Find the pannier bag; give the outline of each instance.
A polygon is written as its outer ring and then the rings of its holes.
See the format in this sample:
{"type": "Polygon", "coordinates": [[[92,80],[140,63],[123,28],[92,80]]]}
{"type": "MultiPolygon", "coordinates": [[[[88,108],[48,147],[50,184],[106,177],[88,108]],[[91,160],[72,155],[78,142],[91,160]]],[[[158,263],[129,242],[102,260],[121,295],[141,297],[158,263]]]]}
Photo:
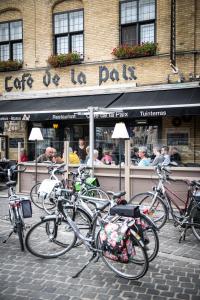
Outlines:
{"type": "Polygon", "coordinates": [[[28,218],[32,217],[32,210],[31,201],[28,199],[24,199],[21,201],[21,205],[23,218],[28,218]]]}
{"type": "Polygon", "coordinates": [[[138,205],[126,204],[124,205],[117,205],[113,206],[110,210],[110,215],[118,215],[120,216],[129,218],[128,220],[130,221],[130,217],[135,219],[135,224],[134,222],[133,228],[138,235],[139,233],[139,235],[146,246],[149,242],[149,240],[146,233],[146,230],[144,230],[146,227],[145,223],[141,220],[141,217],[140,208],[138,205]]]}
{"type": "Polygon", "coordinates": [[[122,223],[108,223],[103,225],[100,231],[100,236],[101,248],[104,253],[104,255],[108,258],[112,260],[119,261],[124,263],[128,263],[129,259],[135,255],[135,249],[131,239],[130,231],[127,225],[127,221],[126,221],[122,223]]]}

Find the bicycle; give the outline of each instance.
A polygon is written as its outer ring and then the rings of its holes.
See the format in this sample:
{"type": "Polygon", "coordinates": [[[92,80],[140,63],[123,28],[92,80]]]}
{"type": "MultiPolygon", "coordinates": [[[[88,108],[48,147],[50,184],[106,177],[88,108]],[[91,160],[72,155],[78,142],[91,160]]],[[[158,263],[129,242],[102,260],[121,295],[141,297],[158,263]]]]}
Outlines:
{"type": "Polygon", "coordinates": [[[17,167],[21,165],[19,164],[17,165],[9,167],[11,168],[5,169],[0,171],[0,174],[6,176],[8,180],[6,183],[6,185],[8,189],[9,211],[8,210],[9,216],[9,220],[11,224],[12,228],[6,239],[3,240],[3,243],[6,243],[13,233],[15,233],[18,235],[21,251],[24,251],[24,232],[26,228],[24,221],[24,218],[27,218],[32,217],[32,211],[30,199],[26,197],[17,195],[15,191],[16,183],[16,181],[12,181],[11,179],[13,175],[20,172],[23,172],[27,169],[25,168],[21,170],[17,170],[17,167]]]}
{"type": "MultiPolygon", "coordinates": [[[[64,189],[67,185],[66,181],[61,181],[57,178],[56,174],[64,174],[65,170],[61,170],[66,164],[62,164],[61,166],[51,169],[51,175],[49,180],[44,180],[40,185],[38,184],[39,188],[37,192],[37,200],[40,204],[40,208],[43,208],[47,214],[52,214],[53,210],[56,206],[56,199],[55,188],[60,187],[64,189]]],[[[90,176],[89,172],[88,172],[91,168],[84,166],[80,166],[76,172],[70,172],[70,175],[72,175],[72,178],[70,186],[75,193],[79,192],[81,194],[91,196],[102,199],[110,199],[106,192],[99,188],[99,184],[97,179],[90,176]]]]}
{"type": "MultiPolygon", "coordinates": [[[[55,183],[55,186],[59,186],[65,188],[66,184],[66,179],[65,181],[64,175],[60,181],[56,175],[56,174],[60,174],[62,175],[67,171],[61,171],[61,169],[65,167],[65,164],[60,164],[62,165],[57,166],[53,163],[50,163],[50,166],[47,167],[48,171],[48,174],[50,174],[50,176],[48,180],[46,180],[46,184],[48,181],[52,181],[52,188],[54,183],[55,183]]],[[[42,183],[43,182],[37,182],[31,189],[30,194],[30,198],[33,204],[37,207],[41,209],[44,209],[44,200],[38,192],[42,183]]],[[[53,201],[48,201],[49,205],[53,208],[55,207],[53,201]]],[[[49,195],[49,199],[53,199],[54,195],[52,194],[53,195],[49,195]]],[[[46,198],[46,203],[47,201],[47,196],[46,198]]]]}
{"type": "MultiPolygon", "coordinates": [[[[40,222],[34,225],[27,234],[26,239],[26,247],[31,253],[39,257],[46,258],[58,257],[71,249],[76,243],[77,237],[86,246],[87,250],[92,252],[92,256],[84,266],[74,277],[77,277],[86,267],[89,263],[95,259],[96,261],[101,257],[110,269],[123,278],[134,279],[138,279],[145,275],[148,269],[149,260],[145,246],[142,239],[136,230],[134,218],[128,218],[110,215],[108,219],[101,217],[101,212],[110,205],[110,201],[81,195],[82,199],[87,199],[88,202],[95,206],[95,211],[92,219],[85,231],[81,228],[79,223],[72,219],[69,207],[64,205],[64,200],[60,197],[57,199],[58,215],[47,216],[43,217],[40,222]],[[105,252],[101,249],[102,245],[100,239],[100,231],[98,230],[97,219],[101,228],[107,221],[112,222],[116,222],[120,223],[124,218],[127,220],[127,229],[131,237],[132,243],[134,246],[134,254],[126,264],[118,261],[114,261],[106,257],[105,252]],[[58,248],[61,239],[67,242],[65,249],[58,248]],[[49,253],[48,245],[52,246],[51,251],[55,251],[55,247],[57,250],[53,253],[49,253]],[[42,233],[42,238],[37,235],[42,233]],[[44,243],[46,239],[46,245],[44,243]]],[[[90,218],[88,214],[84,210],[79,207],[75,208],[82,213],[90,218]]],[[[132,207],[128,215],[133,214],[132,207]]],[[[72,195],[72,191],[68,190],[67,192],[72,195]]]]}
{"type": "Polygon", "coordinates": [[[200,188],[200,183],[196,181],[189,182],[185,180],[175,180],[169,177],[170,171],[163,166],[158,165],[156,168],[156,171],[159,177],[159,181],[156,187],[153,188],[153,192],[147,192],[138,194],[131,198],[131,203],[136,203],[140,205],[143,212],[149,216],[156,224],[158,228],[163,227],[170,215],[173,217],[174,225],[184,229],[179,241],[181,241],[182,238],[185,239],[187,229],[191,227],[194,234],[199,241],[200,239],[200,222],[194,221],[200,213],[199,208],[200,204],[197,200],[196,195],[197,192],[200,188]],[[170,188],[166,186],[166,183],[171,181],[174,182],[180,181],[185,183],[188,187],[187,196],[186,200],[181,198],[174,192],[170,188]]]}

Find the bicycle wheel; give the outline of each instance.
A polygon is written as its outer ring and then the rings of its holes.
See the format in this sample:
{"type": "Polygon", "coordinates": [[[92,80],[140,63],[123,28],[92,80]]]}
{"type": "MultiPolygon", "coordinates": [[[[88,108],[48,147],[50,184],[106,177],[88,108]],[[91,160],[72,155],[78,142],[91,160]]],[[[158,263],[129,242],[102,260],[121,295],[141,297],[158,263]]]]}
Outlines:
{"type": "MultiPolygon", "coordinates": [[[[86,195],[85,196],[97,198],[102,200],[106,200],[110,199],[107,193],[104,191],[98,188],[90,188],[86,190],[83,190],[82,195],[86,195]]],[[[88,213],[90,213],[92,215],[95,208],[95,205],[91,204],[86,202],[89,209],[88,208],[88,213]]],[[[108,208],[103,211],[105,212],[102,212],[102,215],[108,213],[109,209],[108,208]]]]}
{"type": "Polygon", "coordinates": [[[26,250],[24,248],[24,227],[22,222],[23,221],[19,219],[17,220],[16,221],[16,232],[17,232],[20,244],[21,251],[22,251],[26,250]]]}
{"type": "Polygon", "coordinates": [[[28,232],[25,240],[25,244],[29,252],[38,257],[43,258],[54,258],[64,254],[68,251],[75,245],[76,241],[76,237],[70,226],[66,220],[60,218],[60,219],[48,217],[48,218],[42,220],[33,226],[28,232]]]}
{"type": "Polygon", "coordinates": [[[43,202],[42,198],[38,195],[38,191],[41,184],[41,182],[39,182],[35,184],[31,189],[30,194],[30,198],[34,205],[39,208],[42,209],[43,209],[43,202]]]}
{"type": "MultiPolygon", "coordinates": [[[[119,261],[113,260],[107,257],[105,252],[101,251],[100,254],[104,263],[115,273],[119,276],[126,279],[136,280],[144,276],[146,273],[148,269],[149,263],[147,254],[145,250],[145,248],[140,240],[138,240],[132,235],[131,240],[132,238],[133,245],[135,252],[133,257],[132,258],[130,257],[128,262],[124,263],[119,261]]],[[[98,233],[96,242],[97,248],[101,250],[101,248],[100,234],[98,233]]]]}
{"type": "Polygon", "coordinates": [[[193,207],[191,211],[191,215],[190,222],[192,223],[191,225],[192,231],[196,238],[200,241],[200,207],[197,205],[193,207]]]}
{"type": "Polygon", "coordinates": [[[153,260],[156,257],[159,250],[159,240],[157,232],[153,224],[152,223],[151,219],[144,215],[142,213],[140,218],[143,230],[143,238],[149,262],[153,260]]]}
{"type": "MultiPolygon", "coordinates": [[[[84,210],[80,207],[76,207],[71,205],[65,205],[64,208],[64,213],[65,211],[66,215],[69,215],[71,219],[75,222],[81,233],[85,238],[90,236],[92,229],[92,220],[89,214],[84,210]]],[[[54,242],[59,245],[63,247],[64,247],[68,246],[62,241],[61,241],[57,238],[54,242]]],[[[76,244],[76,246],[77,246],[83,243],[78,240],[76,244]]],[[[48,234],[49,229],[47,226],[47,232],[48,234]]]]}
{"type": "Polygon", "coordinates": [[[159,228],[163,227],[167,220],[168,214],[167,207],[163,200],[158,196],[155,199],[155,195],[152,193],[148,192],[146,193],[141,193],[136,195],[130,199],[130,203],[138,205],[140,205],[141,212],[145,214],[152,219],[154,223],[156,223],[157,228],[159,228]]]}

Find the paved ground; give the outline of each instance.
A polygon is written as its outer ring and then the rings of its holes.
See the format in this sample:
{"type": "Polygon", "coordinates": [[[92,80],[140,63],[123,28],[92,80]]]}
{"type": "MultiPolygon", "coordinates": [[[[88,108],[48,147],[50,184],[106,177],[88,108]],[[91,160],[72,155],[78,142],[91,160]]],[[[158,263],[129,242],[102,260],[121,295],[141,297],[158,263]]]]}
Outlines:
{"type": "MultiPolygon", "coordinates": [[[[156,259],[152,262],[146,275],[138,281],[130,281],[119,278],[114,273],[110,272],[102,262],[95,264],[91,264],[81,275],[77,280],[71,278],[75,271],[79,269],[82,264],[81,260],[86,260],[87,254],[82,247],[77,248],[59,258],[51,260],[44,260],[36,258],[26,251],[25,253],[20,252],[17,236],[12,236],[7,244],[2,244],[2,238],[9,230],[8,222],[3,220],[7,212],[7,200],[0,197],[0,300],[72,300],[80,299],[111,300],[125,299],[158,300],[186,299],[187,300],[200,300],[200,244],[193,235],[188,233],[186,241],[179,244],[178,241],[180,233],[170,221],[159,233],[160,241],[160,252],[156,259]]],[[[40,212],[34,208],[33,219],[27,219],[27,223],[32,224],[39,218],[40,212]]]]}

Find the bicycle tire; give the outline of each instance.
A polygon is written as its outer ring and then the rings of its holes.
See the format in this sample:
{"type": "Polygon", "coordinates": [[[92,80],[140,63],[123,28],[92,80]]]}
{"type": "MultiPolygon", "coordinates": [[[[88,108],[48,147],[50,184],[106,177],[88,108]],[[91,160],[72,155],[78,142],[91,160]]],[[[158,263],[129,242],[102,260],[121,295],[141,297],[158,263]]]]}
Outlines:
{"type": "MultiPolygon", "coordinates": [[[[98,198],[102,200],[108,200],[110,199],[107,193],[101,189],[100,190],[97,186],[96,188],[90,188],[86,190],[83,191],[82,194],[83,195],[90,197],[98,198]]],[[[91,204],[86,201],[87,205],[89,209],[88,213],[91,215],[92,215],[95,209],[95,205],[91,204]]],[[[106,209],[102,212],[101,213],[102,215],[106,215],[108,213],[109,209],[108,207],[107,209],[106,209]]]]}
{"type": "Polygon", "coordinates": [[[38,194],[38,190],[41,184],[41,182],[39,182],[35,184],[31,189],[30,194],[30,198],[33,204],[37,207],[41,209],[43,209],[43,206],[42,199],[39,198],[38,194]]]}
{"type": "Polygon", "coordinates": [[[21,251],[24,251],[25,250],[24,245],[24,227],[21,220],[19,219],[17,220],[16,221],[16,232],[17,232],[20,244],[21,251]]]}
{"type": "Polygon", "coordinates": [[[75,244],[77,239],[75,234],[66,220],[60,218],[52,217],[48,217],[35,224],[29,231],[26,236],[25,243],[26,247],[29,252],[35,256],[46,259],[59,257],[69,251],[75,244]],[[65,247],[59,245],[56,241],[64,241],[65,247]],[[47,224],[48,222],[48,228],[52,227],[53,228],[51,232],[46,232],[47,224]],[[66,245],[66,240],[68,242],[66,245]]]}
{"type": "Polygon", "coordinates": [[[159,249],[159,240],[157,231],[154,224],[152,224],[152,220],[145,215],[143,214],[142,213],[140,218],[143,226],[143,236],[145,241],[144,242],[146,247],[148,259],[150,263],[153,259],[154,260],[158,253],[159,249]]]}
{"type": "MultiPolygon", "coordinates": [[[[83,209],[80,207],[76,207],[72,205],[65,205],[64,208],[64,212],[69,215],[71,219],[75,222],[80,231],[83,236],[87,237],[91,234],[92,228],[92,219],[90,215],[83,209]]],[[[60,246],[64,247],[68,246],[64,243],[57,240],[54,242],[60,246]]],[[[78,240],[76,244],[76,247],[78,244],[78,246],[82,244],[82,242],[78,240]]],[[[46,229],[48,234],[49,231],[48,224],[46,229]]]]}
{"type": "Polygon", "coordinates": [[[137,254],[137,259],[131,259],[130,257],[130,261],[126,263],[121,262],[108,258],[102,250],[101,252],[101,245],[99,232],[96,239],[96,244],[98,249],[100,249],[100,255],[103,261],[108,267],[111,270],[119,276],[126,279],[133,280],[137,280],[139,279],[145,275],[147,271],[149,266],[149,262],[147,254],[142,242],[132,235],[132,240],[134,245],[135,251],[135,257],[137,254]]]}
{"type": "Polygon", "coordinates": [[[154,200],[154,193],[148,192],[144,193],[141,193],[134,196],[130,199],[130,203],[138,205],[140,205],[140,210],[141,208],[142,213],[146,214],[156,225],[158,229],[162,228],[166,222],[168,217],[168,212],[167,207],[163,200],[158,196],[154,200]]]}
{"type": "Polygon", "coordinates": [[[195,205],[192,209],[190,215],[191,216],[190,219],[192,231],[195,237],[200,241],[200,207],[197,205],[195,205]]]}

